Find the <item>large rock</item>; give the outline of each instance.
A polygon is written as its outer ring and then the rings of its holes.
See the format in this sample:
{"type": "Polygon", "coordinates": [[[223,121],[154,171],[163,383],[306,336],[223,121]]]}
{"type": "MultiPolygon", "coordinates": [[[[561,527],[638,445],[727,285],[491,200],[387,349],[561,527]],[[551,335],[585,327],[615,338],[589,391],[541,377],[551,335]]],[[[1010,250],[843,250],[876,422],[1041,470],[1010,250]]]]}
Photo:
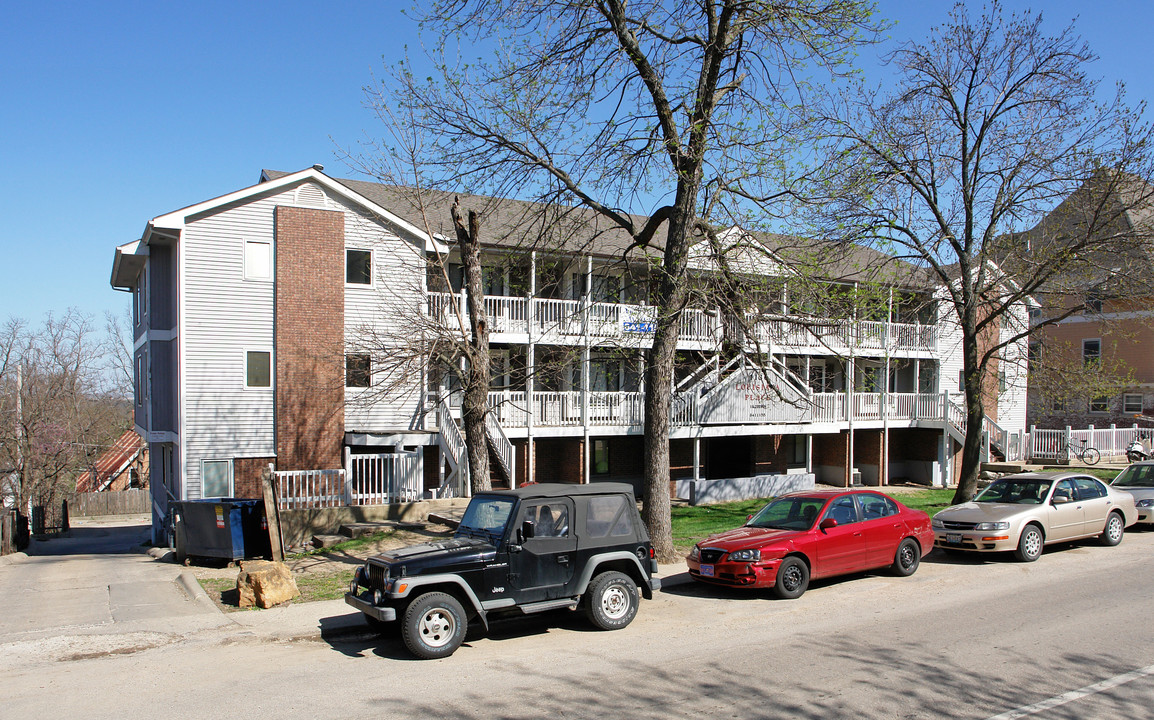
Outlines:
{"type": "Polygon", "coordinates": [[[284,563],[261,560],[243,561],[239,564],[241,569],[237,579],[238,603],[241,608],[256,606],[266,609],[290,600],[300,595],[291,572],[284,563]]]}

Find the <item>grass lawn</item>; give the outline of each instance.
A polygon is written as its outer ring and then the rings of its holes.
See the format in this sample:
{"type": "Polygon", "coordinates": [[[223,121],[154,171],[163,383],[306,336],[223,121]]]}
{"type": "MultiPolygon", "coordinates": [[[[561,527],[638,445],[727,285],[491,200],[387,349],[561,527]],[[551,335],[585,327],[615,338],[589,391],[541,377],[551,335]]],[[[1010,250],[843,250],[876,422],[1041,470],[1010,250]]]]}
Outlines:
{"type": "MultiPolygon", "coordinates": [[[[679,506],[672,508],[672,533],[674,546],[680,552],[687,553],[694,543],[708,536],[738,527],[744,524],[748,516],[757,512],[768,502],[768,498],[698,506],[679,506]]],[[[954,493],[953,489],[926,489],[891,494],[895,499],[913,509],[923,510],[931,515],[949,505],[954,493]]]]}

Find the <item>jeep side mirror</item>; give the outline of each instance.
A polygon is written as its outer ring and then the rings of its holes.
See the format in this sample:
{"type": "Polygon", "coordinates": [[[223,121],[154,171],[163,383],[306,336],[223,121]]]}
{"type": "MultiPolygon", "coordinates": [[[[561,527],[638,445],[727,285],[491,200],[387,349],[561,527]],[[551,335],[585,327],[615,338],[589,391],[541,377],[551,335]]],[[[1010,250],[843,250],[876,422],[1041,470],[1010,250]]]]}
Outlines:
{"type": "Polygon", "coordinates": [[[825,531],[838,526],[837,520],[831,517],[827,517],[821,521],[819,526],[821,530],[825,531]]]}
{"type": "Polygon", "coordinates": [[[1072,498],[1066,494],[1055,494],[1052,499],[1052,504],[1056,505],[1069,503],[1072,502],[1072,498]]]}
{"type": "Polygon", "coordinates": [[[535,535],[535,523],[531,520],[524,520],[520,529],[520,538],[523,543],[525,540],[532,539],[535,535]]]}

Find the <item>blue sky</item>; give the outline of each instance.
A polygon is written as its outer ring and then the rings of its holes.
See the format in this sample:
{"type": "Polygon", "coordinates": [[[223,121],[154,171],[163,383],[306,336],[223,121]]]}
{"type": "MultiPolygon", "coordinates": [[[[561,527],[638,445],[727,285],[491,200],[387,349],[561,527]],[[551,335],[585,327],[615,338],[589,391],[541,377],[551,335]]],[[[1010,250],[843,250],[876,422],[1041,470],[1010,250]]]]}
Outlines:
{"type": "MultiPolygon", "coordinates": [[[[408,2],[215,2],[180,3],[40,0],[32,3],[6,3],[0,27],[0,158],[6,167],[0,181],[0,321],[12,315],[38,323],[46,313],[77,307],[100,318],[105,311],[124,312],[128,297],[109,288],[113,247],[138,238],[150,218],[255,183],[262,167],[294,171],[321,162],[333,176],[354,177],[338,158],[338,147],[349,148],[380,130],[364,104],[363,87],[419,42],[415,26],[399,12],[408,2]]],[[[1154,3],[1121,1],[1093,3],[1063,1],[1041,3],[1049,29],[1056,31],[1082,10],[1076,26],[1101,59],[1090,71],[1108,82],[1125,81],[1132,101],[1154,96],[1148,35],[1154,24],[1154,3]]],[[[896,38],[923,37],[930,26],[945,19],[949,2],[882,0],[881,13],[899,22],[890,34],[896,38]]],[[[1008,7],[1031,7],[1029,3],[1009,2],[1008,7]]]]}

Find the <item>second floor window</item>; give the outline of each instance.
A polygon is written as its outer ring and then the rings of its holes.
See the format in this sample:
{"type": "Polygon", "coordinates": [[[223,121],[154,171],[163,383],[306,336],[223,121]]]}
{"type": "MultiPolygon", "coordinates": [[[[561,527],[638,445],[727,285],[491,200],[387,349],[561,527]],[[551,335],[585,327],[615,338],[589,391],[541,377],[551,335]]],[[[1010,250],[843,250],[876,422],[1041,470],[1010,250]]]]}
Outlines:
{"type": "Polygon", "coordinates": [[[246,351],[246,388],[266,388],[271,387],[271,351],[246,351]]]}
{"type": "Polygon", "coordinates": [[[368,250],[347,249],[346,254],[346,283],[357,285],[372,285],[372,253],[368,250]]]}
{"type": "Polygon", "coordinates": [[[1101,341],[1098,339],[1088,339],[1082,341],[1082,348],[1083,360],[1086,365],[1099,363],[1101,352],[1101,341]]]}
{"type": "Polygon", "coordinates": [[[346,357],[346,387],[353,387],[366,388],[370,386],[371,382],[371,357],[367,354],[348,354],[346,357]]]}

